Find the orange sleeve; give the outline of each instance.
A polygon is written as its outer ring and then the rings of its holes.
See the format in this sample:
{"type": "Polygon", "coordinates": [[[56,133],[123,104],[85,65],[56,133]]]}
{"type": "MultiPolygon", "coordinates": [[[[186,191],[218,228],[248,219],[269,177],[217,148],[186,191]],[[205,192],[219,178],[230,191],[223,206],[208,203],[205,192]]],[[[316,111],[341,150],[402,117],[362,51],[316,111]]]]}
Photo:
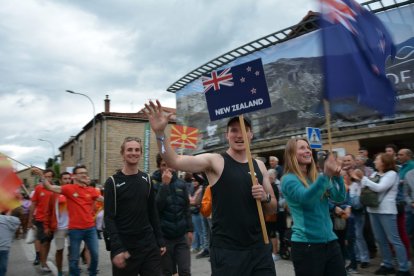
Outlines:
{"type": "Polygon", "coordinates": [[[53,192],[47,199],[48,203],[46,204],[45,217],[44,221],[43,222],[44,229],[51,229],[52,217],[55,210],[54,209],[55,195],[53,192]]]}
{"type": "Polygon", "coordinates": [[[212,186],[208,185],[204,193],[201,204],[200,210],[201,214],[205,217],[209,217],[211,215],[212,211],[212,202],[211,191],[211,187],[212,186]]]}
{"type": "Polygon", "coordinates": [[[37,185],[31,198],[32,203],[33,202],[37,202],[38,200],[38,187],[37,185]]]}

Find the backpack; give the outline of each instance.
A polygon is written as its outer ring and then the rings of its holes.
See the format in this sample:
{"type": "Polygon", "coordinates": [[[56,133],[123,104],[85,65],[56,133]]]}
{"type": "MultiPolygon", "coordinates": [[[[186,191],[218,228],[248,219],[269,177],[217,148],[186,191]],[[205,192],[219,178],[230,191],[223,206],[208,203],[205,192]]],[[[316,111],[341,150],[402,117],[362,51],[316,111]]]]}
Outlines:
{"type": "MultiPolygon", "coordinates": [[[[111,244],[110,233],[108,229],[107,229],[104,225],[102,230],[103,232],[103,237],[105,244],[105,245],[107,251],[111,251],[111,244]]],[[[113,176],[110,176],[111,179],[113,184],[114,196],[114,203],[115,201],[114,208],[115,215],[116,217],[117,209],[117,203],[116,188],[116,184],[113,176]]],[[[151,196],[150,195],[152,185],[151,182],[150,176],[151,175],[147,174],[148,180],[147,182],[149,186],[149,189],[147,197],[151,196]]]]}

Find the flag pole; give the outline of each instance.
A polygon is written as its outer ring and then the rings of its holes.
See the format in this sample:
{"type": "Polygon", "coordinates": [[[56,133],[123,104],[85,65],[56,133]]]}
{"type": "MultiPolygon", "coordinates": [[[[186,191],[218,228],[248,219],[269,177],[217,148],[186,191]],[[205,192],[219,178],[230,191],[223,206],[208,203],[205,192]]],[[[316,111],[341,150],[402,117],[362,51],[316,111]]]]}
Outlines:
{"type": "Polygon", "coordinates": [[[331,128],[331,122],[330,105],[328,100],[324,99],[324,106],[326,122],[328,136],[329,152],[332,153],[332,145],[331,128]]]}
{"type": "Polygon", "coordinates": [[[30,166],[25,164],[7,155],[3,153],[3,155],[12,160],[28,168],[32,167],[30,166]]]}
{"type": "MultiPolygon", "coordinates": [[[[250,174],[253,185],[257,185],[254,169],[253,164],[252,158],[250,150],[250,146],[248,141],[247,134],[244,121],[244,117],[243,114],[239,116],[239,121],[242,131],[242,132],[244,143],[246,150],[246,155],[247,155],[250,174]]],[[[265,224],[263,212],[261,203],[259,199],[256,199],[256,201],[260,222],[262,231],[265,244],[269,244],[269,241],[265,224]]]]}

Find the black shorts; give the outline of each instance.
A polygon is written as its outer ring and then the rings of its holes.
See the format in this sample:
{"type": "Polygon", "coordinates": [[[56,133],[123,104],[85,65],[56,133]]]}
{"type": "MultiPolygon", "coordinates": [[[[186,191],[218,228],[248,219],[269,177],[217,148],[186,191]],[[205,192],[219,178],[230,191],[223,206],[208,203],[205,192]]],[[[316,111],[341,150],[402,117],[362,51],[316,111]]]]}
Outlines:
{"type": "Polygon", "coordinates": [[[236,250],[213,247],[210,248],[210,257],[212,272],[212,276],[249,276],[253,275],[270,276],[276,276],[275,264],[272,258],[272,248],[270,243],[253,249],[241,250],[236,250]]]}
{"type": "Polygon", "coordinates": [[[277,222],[265,222],[267,232],[269,237],[272,238],[276,238],[277,222]]]}
{"type": "Polygon", "coordinates": [[[46,235],[44,231],[43,222],[34,220],[34,223],[33,223],[36,227],[36,240],[38,240],[42,243],[46,242],[50,242],[53,238],[53,233],[50,233],[50,235],[46,235]]]}
{"type": "Polygon", "coordinates": [[[113,276],[137,275],[146,276],[161,275],[161,258],[160,249],[155,243],[147,246],[143,248],[137,248],[133,249],[129,248],[128,251],[130,255],[130,259],[127,259],[125,268],[121,269],[117,267],[112,263],[113,276]]]}

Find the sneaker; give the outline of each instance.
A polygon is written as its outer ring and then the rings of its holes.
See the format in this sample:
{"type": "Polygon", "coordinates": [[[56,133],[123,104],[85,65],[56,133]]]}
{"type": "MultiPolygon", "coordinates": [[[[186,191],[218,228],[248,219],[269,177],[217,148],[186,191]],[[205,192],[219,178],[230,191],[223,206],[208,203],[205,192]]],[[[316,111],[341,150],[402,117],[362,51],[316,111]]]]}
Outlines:
{"type": "Polygon", "coordinates": [[[277,261],[280,260],[280,256],[276,254],[276,255],[272,253],[272,257],[273,261],[277,261]]]}
{"type": "Polygon", "coordinates": [[[35,259],[33,263],[33,265],[39,265],[40,263],[39,259],[35,259]]]}
{"type": "Polygon", "coordinates": [[[206,249],[203,250],[199,253],[196,255],[196,259],[198,259],[207,257],[211,256],[209,255],[209,251],[206,249]]]}
{"type": "Polygon", "coordinates": [[[360,265],[361,268],[368,268],[370,264],[367,262],[362,262],[360,265]]]}
{"type": "Polygon", "coordinates": [[[356,269],[348,267],[346,270],[347,274],[359,274],[359,273],[356,269]]]}
{"type": "Polygon", "coordinates": [[[46,273],[50,273],[51,271],[49,267],[47,266],[42,266],[41,268],[41,272],[46,273]]]}
{"type": "Polygon", "coordinates": [[[408,271],[398,271],[396,275],[399,276],[411,276],[411,273],[408,271]]]}
{"type": "Polygon", "coordinates": [[[375,275],[382,275],[395,274],[395,272],[394,268],[390,267],[392,268],[384,267],[386,266],[382,266],[377,270],[375,271],[375,275]]]}

